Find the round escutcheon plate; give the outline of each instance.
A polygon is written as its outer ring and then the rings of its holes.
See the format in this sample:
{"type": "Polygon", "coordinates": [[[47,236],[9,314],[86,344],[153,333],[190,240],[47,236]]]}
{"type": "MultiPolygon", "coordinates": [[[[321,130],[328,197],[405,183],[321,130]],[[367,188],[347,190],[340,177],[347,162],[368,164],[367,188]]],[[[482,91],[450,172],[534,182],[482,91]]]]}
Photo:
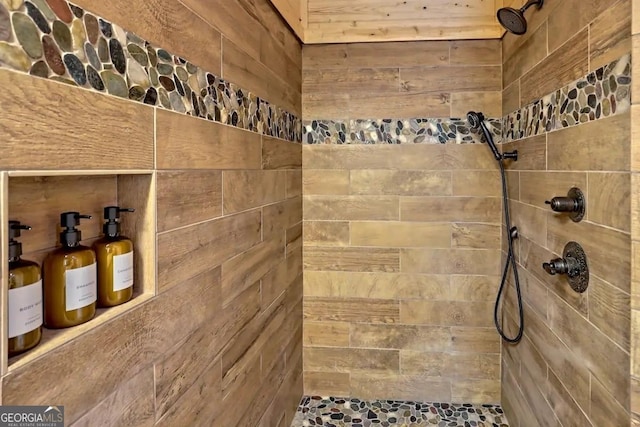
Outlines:
{"type": "Polygon", "coordinates": [[[589,273],[586,254],[581,246],[576,242],[571,241],[564,246],[563,257],[574,266],[568,273],[567,278],[573,290],[579,293],[586,291],[589,281],[589,273]]]}

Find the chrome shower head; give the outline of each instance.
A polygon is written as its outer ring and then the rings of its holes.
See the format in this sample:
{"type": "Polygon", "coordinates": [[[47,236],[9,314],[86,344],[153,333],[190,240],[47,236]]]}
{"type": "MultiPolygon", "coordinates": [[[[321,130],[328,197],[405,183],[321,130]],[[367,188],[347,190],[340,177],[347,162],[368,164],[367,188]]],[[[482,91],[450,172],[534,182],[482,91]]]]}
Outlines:
{"type": "Polygon", "coordinates": [[[500,24],[507,30],[516,35],[521,35],[527,32],[527,22],[524,16],[525,11],[532,6],[536,4],[539,10],[543,6],[544,0],[529,0],[522,8],[518,9],[507,7],[502,8],[497,11],[497,18],[500,24]]]}

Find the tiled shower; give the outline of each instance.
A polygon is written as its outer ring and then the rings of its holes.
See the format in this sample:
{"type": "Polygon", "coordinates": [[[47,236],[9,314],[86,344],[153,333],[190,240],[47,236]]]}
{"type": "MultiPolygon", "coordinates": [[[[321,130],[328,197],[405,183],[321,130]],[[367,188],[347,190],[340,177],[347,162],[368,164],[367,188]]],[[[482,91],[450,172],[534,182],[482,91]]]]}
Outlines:
{"type": "MultiPolygon", "coordinates": [[[[310,46],[303,48],[303,68],[304,324],[305,394],[436,402],[500,403],[510,425],[627,425],[629,416],[631,207],[630,140],[631,118],[630,1],[600,3],[569,26],[572,2],[550,3],[532,15],[526,36],[507,34],[501,42],[443,42],[310,46]],[[466,111],[482,111],[490,118],[490,130],[504,151],[519,150],[518,162],[505,160],[513,225],[519,227],[515,247],[524,302],[525,334],[520,344],[501,343],[493,324],[493,310],[506,250],[498,167],[486,145],[474,144],[480,136],[465,121],[466,111]],[[591,279],[587,292],[574,293],[564,277],[547,275],[541,265],[559,255],[568,241],[578,241],[588,254],[591,279]],[[545,201],[565,195],[572,186],[586,191],[586,217],[580,224],[550,210],[545,201]]],[[[518,321],[516,298],[511,277],[498,316],[508,336],[516,336],[518,321]]],[[[447,412],[437,407],[438,421],[464,424],[464,408],[447,412]]],[[[329,415],[335,403],[310,400],[308,413],[329,415]]],[[[408,425],[435,422],[414,407],[408,425]]],[[[354,408],[344,412],[358,422],[367,418],[354,408]]]]}
{"type": "MultiPolygon", "coordinates": [[[[9,360],[2,345],[0,401],[4,405],[63,404],[69,426],[104,425],[337,426],[405,425],[472,426],[620,426],[639,423],[637,403],[639,368],[636,358],[635,245],[637,238],[637,111],[631,53],[640,41],[639,8],[633,0],[547,0],[542,9],[527,11],[528,30],[522,37],[507,33],[502,39],[301,45],[268,0],[216,2],[216,7],[199,0],[112,1],[0,0],[0,80],[4,88],[0,126],[7,138],[0,148],[0,196],[5,200],[0,219],[12,215],[17,202],[33,194],[46,214],[59,200],[89,205],[92,200],[67,196],[66,190],[79,181],[88,193],[103,191],[99,184],[139,173],[153,190],[146,194],[151,221],[146,236],[154,249],[147,254],[148,293],[115,314],[103,314],[82,330],[49,334],[36,352],[9,360]],[[499,168],[480,131],[467,123],[467,111],[483,112],[491,136],[503,151],[518,150],[519,160],[505,160],[512,223],[519,229],[514,245],[522,292],[525,334],[518,344],[502,342],[494,327],[494,307],[507,249],[499,168]],[[579,242],[587,253],[591,278],[586,292],[574,293],[563,276],[549,275],[541,265],[559,256],[569,241],[579,242]],[[545,202],[579,187],[586,195],[586,216],[580,223],[552,211],[545,202]]],[[[496,316],[508,336],[516,335],[519,322],[513,275],[509,279],[496,316]]],[[[45,253],[38,246],[24,256],[37,260],[45,253]]]]}

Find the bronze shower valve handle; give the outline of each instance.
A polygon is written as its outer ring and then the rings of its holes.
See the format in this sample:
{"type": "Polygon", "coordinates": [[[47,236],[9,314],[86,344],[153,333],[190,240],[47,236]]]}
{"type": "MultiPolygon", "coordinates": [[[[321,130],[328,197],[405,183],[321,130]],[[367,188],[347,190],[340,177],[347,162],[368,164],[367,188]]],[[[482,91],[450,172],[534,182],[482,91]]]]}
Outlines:
{"type": "Polygon", "coordinates": [[[589,280],[589,273],[586,254],[580,245],[575,242],[568,242],[563,251],[563,258],[556,258],[542,264],[542,268],[550,275],[566,275],[569,283],[574,291],[581,293],[587,289],[589,280]]]}

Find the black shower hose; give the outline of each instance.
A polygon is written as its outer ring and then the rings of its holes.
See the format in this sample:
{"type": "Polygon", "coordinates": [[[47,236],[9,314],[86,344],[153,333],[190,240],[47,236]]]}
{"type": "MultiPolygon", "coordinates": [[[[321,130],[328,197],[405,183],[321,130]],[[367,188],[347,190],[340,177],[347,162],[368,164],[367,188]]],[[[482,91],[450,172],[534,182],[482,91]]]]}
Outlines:
{"type": "Polygon", "coordinates": [[[522,338],[524,330],[524,321],[523,304],[518,272],[513,247],[514,234],[511,229],[511,223],[506,175],[502,160],[498,160],[501,174],[504,213],[507,233],[508,248],[508,252],[502,275],[500,286],[497,295],[494,310],[494,322],[497,330],[504,341],[511,343],[518,343],[522,338]],[[514,283],[516,291],[519,317],[519,326],[517,335],[512,338],[507,336],[500,324],[499,317],[499,309],[500,303],[507,279],[508,272],[510,267],[513,271],[514,279],[514,283]]]}

